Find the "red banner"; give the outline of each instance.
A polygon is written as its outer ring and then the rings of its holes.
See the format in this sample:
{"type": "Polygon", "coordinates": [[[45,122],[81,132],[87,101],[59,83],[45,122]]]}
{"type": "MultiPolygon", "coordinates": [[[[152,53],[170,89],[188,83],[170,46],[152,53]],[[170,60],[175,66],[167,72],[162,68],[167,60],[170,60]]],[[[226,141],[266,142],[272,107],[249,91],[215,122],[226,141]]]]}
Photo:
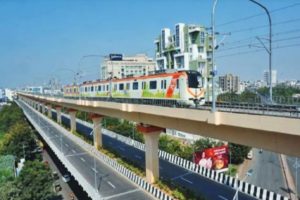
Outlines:
{"type": "Polygon", "coordinates": [[[226,170],[228,167],[229,159],[228,150],[228,146],[226,145],[222,146],[205,149],[204,151],[194,153],[194,163],[195,163],[206,168],[216,170],[226,170]]]}

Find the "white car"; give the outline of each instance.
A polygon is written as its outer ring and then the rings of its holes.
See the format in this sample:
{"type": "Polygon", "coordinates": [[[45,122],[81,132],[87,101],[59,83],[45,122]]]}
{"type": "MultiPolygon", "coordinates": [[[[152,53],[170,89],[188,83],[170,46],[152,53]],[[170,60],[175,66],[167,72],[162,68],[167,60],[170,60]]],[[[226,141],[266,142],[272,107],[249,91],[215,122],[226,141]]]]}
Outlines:
{"type": "Polygon", "coordinates": [[[253,152],[254,151],[250,150],[247,155],[247,159],[250,159],[250,161],[253,157],[253,152]]]}
{"type": "Polygon", "coordinates": [[[65,182],[69,182],[70,180],[70,175],[66,174],[62,176],[62,180],[65,182]]]}

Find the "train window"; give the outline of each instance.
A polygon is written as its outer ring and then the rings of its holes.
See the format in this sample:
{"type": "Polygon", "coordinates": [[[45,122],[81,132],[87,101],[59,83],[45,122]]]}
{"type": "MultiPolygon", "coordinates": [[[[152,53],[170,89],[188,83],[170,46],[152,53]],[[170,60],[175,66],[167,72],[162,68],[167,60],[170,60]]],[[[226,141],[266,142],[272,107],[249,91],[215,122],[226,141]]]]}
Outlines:
{"type": "Polygon", "coordinates": [[[166,80],[161,80],[161,89],[166,89],[166,80]]]}
{"type": "Polygon", "coordinates": [[[109,89],[109,85],[106,85],[106,91],[110,90],[109,89]]]}
{"type": "Polygon", "coordinates": [[[130,83],[126,83],[126,90],[129,90],[130,88],[130,83]]]}
{"type": "Polygon", "coordinates": [[[150,81],[150,89],[156,89],[157,87],[157,81],[150,81]]]}
{"type": "Polygon", "coordinates": [[[85,92],[87,92],[87,87],[85,87],[85,92]]]}
{"type": "Polygon", "coordinates": [[[186,72],[188,76],[188,87],[191,88],[199,88],[199,80],[201,80],[201,74],[199,72],[195,71],[188,71],[186,72]]]}
{"type": "Polygon", "coordinates": [[[124,85],[125,84],[121,83],[119,85],[119,90],[124,90],[124,85]]]}
{"type": "Polygon", "coordinates": [[[176,82],[176,88],[179,89],[179,79],[177,79],[176,82]]]}
{"type": "Polygon", "coordinates": [[[98,86],[98,91],[101,91],[101,85],[98,86]]]}
{"type": "Polygon", "coordinates": [[[94,90],[94,86],[91,87],[91,92],[95,91],[94,90]]]}
{"type": "Polygon", "coordinates": [[[133,90],[138,90],[138,82],[133,82],[133,86],[132,84],[133,88],[132,86],[133,90]]]}

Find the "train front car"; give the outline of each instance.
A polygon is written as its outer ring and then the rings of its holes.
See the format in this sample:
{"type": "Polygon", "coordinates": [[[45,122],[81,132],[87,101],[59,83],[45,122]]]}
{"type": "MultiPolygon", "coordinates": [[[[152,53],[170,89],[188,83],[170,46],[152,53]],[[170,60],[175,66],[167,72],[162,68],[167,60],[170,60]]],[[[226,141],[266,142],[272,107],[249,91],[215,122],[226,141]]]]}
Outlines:
{"type": "Polygon", "coordinates": [[[187,104],[193,106],[204,105],[205,103],[205,90],[203,86],[202,76],[198,71],[188,70],[190,71],[185,71],[185,79],[180,81],[181,89],[181,99],[185,101],[186,103],[187,104]]]}

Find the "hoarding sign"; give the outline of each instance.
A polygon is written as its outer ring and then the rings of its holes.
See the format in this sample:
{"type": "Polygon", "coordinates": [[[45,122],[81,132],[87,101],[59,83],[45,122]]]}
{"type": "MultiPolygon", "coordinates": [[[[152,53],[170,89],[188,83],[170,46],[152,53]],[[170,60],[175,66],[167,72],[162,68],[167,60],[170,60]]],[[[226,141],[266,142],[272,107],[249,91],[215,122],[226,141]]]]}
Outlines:
{"type": "Polygon", "coordinates": [[[226,171],[228,168],[228,163],[229,157],[228,152],[228,146],[226,145],[222,145],[224,146],[215,147],[206,149],[200,152],[195,152],[194,155],[194,162],[197,164],[206,168],[221,171],[226,171]]]}
{"type": "Polygon", "coordinates": [[[109,54],[109,56],[110,60],[115,61],[122,61],[123,55],[121,54],[109,54]]]}

